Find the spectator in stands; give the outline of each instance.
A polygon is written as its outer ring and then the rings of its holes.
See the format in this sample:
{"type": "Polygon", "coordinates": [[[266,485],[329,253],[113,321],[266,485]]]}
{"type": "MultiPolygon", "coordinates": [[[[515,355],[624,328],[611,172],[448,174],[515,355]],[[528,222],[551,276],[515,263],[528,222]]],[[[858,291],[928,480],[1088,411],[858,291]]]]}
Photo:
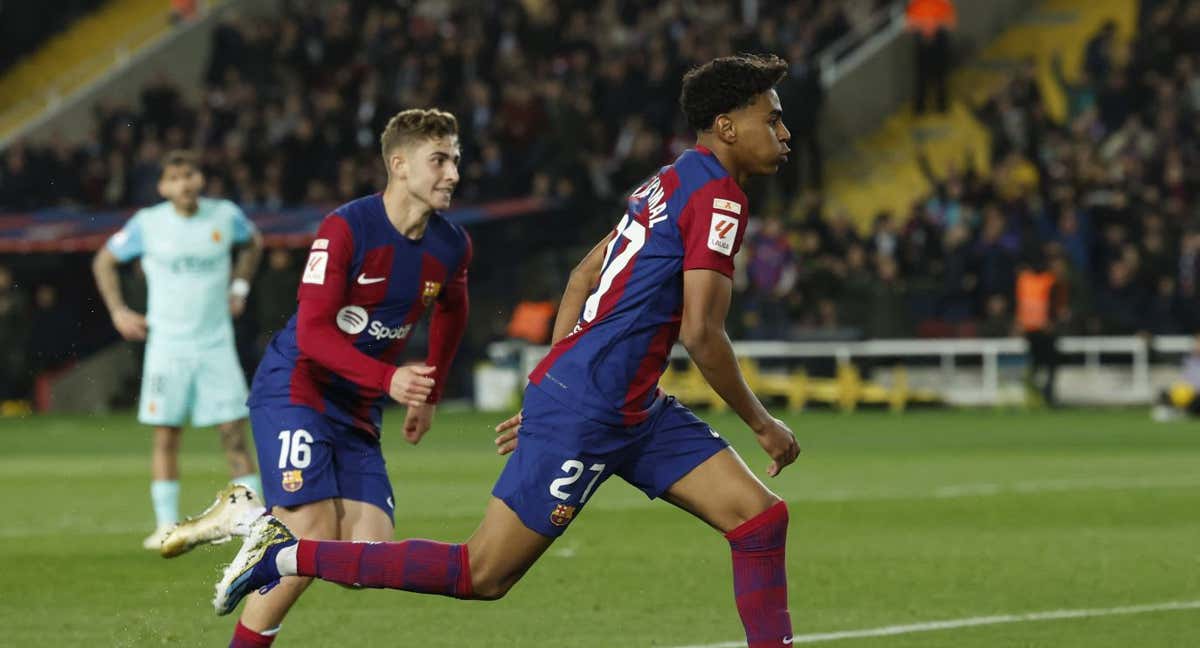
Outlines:
{"type": "Polygon", "coordinates": [[[869,287],[866,333],[871,338],[904,338],[913,336],[907,302],[907,289],[899,274],[899,265],[893,257],[879,253],[876,257],[876,275],[869,287]]]}
{"type": "Polygon", "coordinates": [[[1045,257],[1039,256],[1019,270],[1016,281],[1016,322],[1019,333],[1024,336],[1028,345],[1028,360],[1026,381],[1030,391],[1039,394],[1043,405],[1051,407],[1056,406],[1055,389],[1055,380],[1059,359],[1056,346],[1060,320],[1065,307],[1063,288],[1056,276],[1049,268],[1045,257]]]}
{"type": "Polygon", "coordinates": [[[1133,274],[1126,260],[1114,259],[1107,268],[1107,283],[1098,291],[1096,308],[1100,319],[1101,333],[1108,335],[1128,335],[1140,332],[1144,324],[1145,297],[1133,279],[1133,274]]]}
{"type": "Polygon", "coordinates": [[[255,285],[250,294],[254,304],[254,312],[257,329],[256,348],[260,356],[273,335],[285,326],[296,309],[296,293],[300,278],[300,271],[290,251],[282,248],[273,248],[268,252],[264,267],[254,279],[255,285]]]}
{"type": "Polygon", "coordinates": [[[917,115],[924,114],[928,94],[934,94],[937,112],[944,113],[948,110],[948,96],[947,83],[951,58],[950,32],[956,27],[956,11],[952,0],[909,0],[906,12],[908,27],[916,34],[916,80],[914,110],[917,115]]]}
{"type": "Polygon", "coordinates": [[[744,311],[747,323],[747,333],[750,338],[782,340],[788,337],[788,316],[786,298],[792,291],[797,276],[796,257],[793,247],[781,220],[774,215],[765,219],[760,230],[747,238],[742,248],[746,248],[748,284],[744,311]]]}
{"type": "Polygon", "coordinates": [[[34,378],[40,373],[60,368],[76,355],[75,342],[80,339],[80,319],[71,304],[60,301],[58,289],[53,284],[41,284],[36,287],[32,312],[30,316],[30,334],[28,346],[29,356],[28,365],[34,378]]]}
{"type": "Polygon", "coordinates": [[[30,334],[28,304],[25,296],[20,290],[10,269],[0,265],[0,340],[5,341],[0,347],[0,401],[19,398],[26,394],[29,380],[27,359],[27,347],[30,334]]]}

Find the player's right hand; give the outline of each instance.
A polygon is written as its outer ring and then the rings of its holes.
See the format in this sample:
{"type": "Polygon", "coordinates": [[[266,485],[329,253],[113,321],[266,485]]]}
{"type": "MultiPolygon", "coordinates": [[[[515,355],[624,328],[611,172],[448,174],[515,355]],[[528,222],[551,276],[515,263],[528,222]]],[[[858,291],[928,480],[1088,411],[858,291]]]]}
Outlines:
{"type": "Polygon", "coordinates": [[[760,430],[756,431],[756,437],[761,447],[773,459],[766,471],[769,477],[775,477],[781,472],[783,468],[795,461],[801,451],[794,434],[787,425],[777,418],[771,418],[770,423],[760,430]]]}
{"type": "Polygon", "coordinates": [[[400,366],[393,375],[388,392],[389,396],[399,403],[414,407],[422,406],[427,400],[432,391],[435,381],[431,376],[437,368],[419,364],[400,366]]]}
{"type": "Polygon", "coordinates": [[[495,441],[497,448],[497,454],[505,455],[510,453],[517,448],[519,427],[522,421],[522,413],[518,412],[517,414],[502,422],[494,428],[498,435],[495,441]]]}
{"type": "Polygon", "coordinates": [[[123,308],[116,311],[112,314],[112,319],[114,326],[124,339],[132,341],[138,341],[145,340],[147,336],[147,325],[145,316],[128,308],[123,308]]]}

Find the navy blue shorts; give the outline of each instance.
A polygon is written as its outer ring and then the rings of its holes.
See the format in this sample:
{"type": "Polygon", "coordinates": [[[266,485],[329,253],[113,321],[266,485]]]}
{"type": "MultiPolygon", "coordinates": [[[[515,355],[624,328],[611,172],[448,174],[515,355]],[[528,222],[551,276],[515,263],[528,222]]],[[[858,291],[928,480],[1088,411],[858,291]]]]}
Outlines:
{"type": "Polygon", "coordinates": [[[529,529],[548,537],[559,537],[607,478],[615,474],[645,493],[651,499],[657,498],[683,477],[729,444],[673,397],[666,397],[647,420],[635,426],[614,426],[583,417],[544,393],[530,384],[525,393],[517,448],[510,457],[491,493],[506,503],[529,529]]]}
{"type": "Polygon", "coordinates": [[[250,417],[260,469],[265,500],[268,506],[292,507],[331,498],[341,498],[369,503],[385,511],[392,518],[394,514],[393,493],[379,441],[349,426],[330,419],[310,408],[302,406],[261,405],[250,409],[250,417]]]}

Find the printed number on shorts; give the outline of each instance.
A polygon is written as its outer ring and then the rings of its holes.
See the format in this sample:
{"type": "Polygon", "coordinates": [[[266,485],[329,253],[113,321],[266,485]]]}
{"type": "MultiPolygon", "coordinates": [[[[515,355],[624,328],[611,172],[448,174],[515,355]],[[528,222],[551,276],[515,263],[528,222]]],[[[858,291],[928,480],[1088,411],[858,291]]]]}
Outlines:
{"type": "MultiPolygon", "coordinates": [[[[584,463],[577,460],[567,460],[562,465],[561,470],[567,473],[566,477],[558,478],[552,481],[549,487],[550,494],[561,500],[566,500],[570,498],[570,494],[561,489],[573,484],[580,479],[584,472],[584,463]]],[[[591,465],[587,470],[595,472],[580,498],[581,505],[586,502],[604,469],[606,465],[599,463],[591,465]]]]}
{"type": "Polygon", "coordinates": [[[278,467],[282,469],[288,467],[289,463],[292,468],[301,469],[308,467],[311,460],[311,444],[313,440],[311,434],[301,428],[294,431],[286,430],[281,431],[278,436],[280,442],[280,451],[278,467]]]}

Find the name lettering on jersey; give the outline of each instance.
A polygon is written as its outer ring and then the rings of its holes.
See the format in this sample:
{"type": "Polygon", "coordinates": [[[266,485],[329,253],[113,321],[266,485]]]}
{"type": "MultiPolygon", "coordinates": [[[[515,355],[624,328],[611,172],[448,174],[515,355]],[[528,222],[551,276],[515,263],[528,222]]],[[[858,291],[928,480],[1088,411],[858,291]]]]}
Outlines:
{"type": "Polygon", "coordinates": [[[313,250],[310,254],[306,264],[305,271],[302,277],[302,283],[323,285],[325,278],[329,252],[325,251],[321,251],[313,250]]]}
{"type": "Polygon", "coordinates": [[[709,249],[728,256],[732,255],[738,227],[738,222],[736,218],[719,213],[713,211],[707,245],[709,249]]]}
{"type": "Polygon", "coordinates": [[[631,196],[632,199],[639,200],[643,198],[647,199],[648,225],[652,229],[656,224],[668,219],[668,215],[664,213],[667,206],[664,201],[665,191],[661,184],[661,179],[657,176],[631,196]]]}

